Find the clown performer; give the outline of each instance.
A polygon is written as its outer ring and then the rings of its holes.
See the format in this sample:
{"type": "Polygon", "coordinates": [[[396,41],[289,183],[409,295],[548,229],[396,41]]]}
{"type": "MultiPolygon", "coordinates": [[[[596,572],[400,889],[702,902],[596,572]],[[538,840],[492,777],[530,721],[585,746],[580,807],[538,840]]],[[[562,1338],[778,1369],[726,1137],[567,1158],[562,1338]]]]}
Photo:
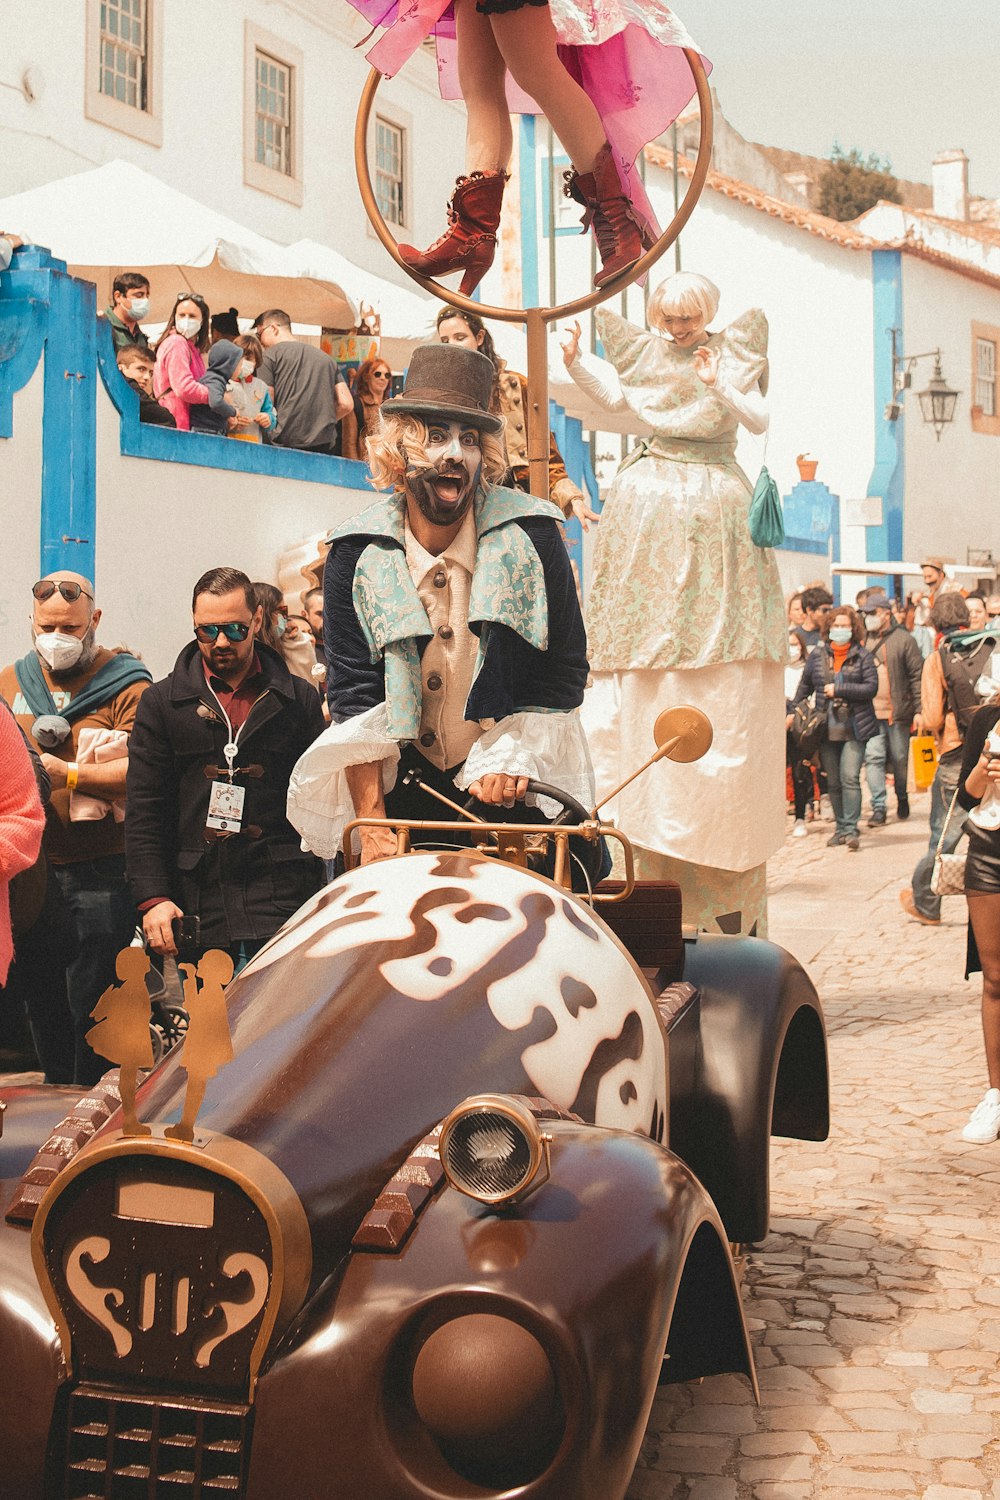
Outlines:
{"type": "MultiPolygon", "coordinates": [[[[367,442],[372,486],[393,492],[333,532],[324,575],[324,623],[331,725],[299,760],[290,780],[287,814],[308,848],[329,861],[338,854],[345,826],[353,817],[455,819],[409,772],[454,801],[463,789],[492,809],[524,801],[529,778],[553,784],[592,808],[593,774],[579,714],[588,672],[583,622],[556,505],[497,484],[507,469],[501,418],[490,410],[495,368],[483,354],[461,346],[427,345],[414,350],[402,395],[383,403],[380,423],[367,442]]],[[[396,853],[391,829],[360,829],[362,863],[396,853]]],[[[518,821],[537,821],[560,810],[550,798],[518,814],[518,821]]]]}
{"type": "Polygon", "coordinates": [[[768,324],[761,310],[750,310],[718,332],[707,332],[718,307],[719,291],[705,276],[678,272],[654,290],[647,309],[651,332],[634,326],[606,308],[596,312],[596,328],[611,364],[579,351],[580,325],[574,325],[563,347],[565,363],[576,383],[610,412],[632,411],[650,431],[624,460],[610,489],[597,531],[587,622],[593,677],[583,714],[601,796],[619,784],[650,752],[650,726],[660,710],[688,702],[707,712],[715,730],[712,749],[701,761],[671,768],[670,783],[655,775],[639,778],[612,803],[608,812],[635,844],[638,878],[679,882],[687,921],[710,931],[766,934],[765,861],[784,841],[784,673],[788,630],[774,552],[753,545],[748,522],[752,486],[734,459],[738,426],[760,435],[767,429],[768,324]]]}
{"type": "Polygon", "coordinates": [[[604,0],[597,6],[574,0],[348,0],[374,26],[388,29],[366,55],[374,68],[391,78],[430,33],[435,35],[441,94],[446,98],[463,98],[467,109],[466,174],[458,179],[448,210],[448,228],[426,251],[400,244],[403,261],[424,275],[439,276],[463,269],[460,292],[470,295],[492,263],[512,148],[511,113],[544,113],[572,162],[564,191],[584,208],[583,226],[594,230],[602,265],[595,279],[598,286],[632,265],[657,236],[654,216],[633,166],[640,151],[675,120],[695,92],[690,67],[681,49],[695,46],[677,17],[659,0],[604,0]]]}

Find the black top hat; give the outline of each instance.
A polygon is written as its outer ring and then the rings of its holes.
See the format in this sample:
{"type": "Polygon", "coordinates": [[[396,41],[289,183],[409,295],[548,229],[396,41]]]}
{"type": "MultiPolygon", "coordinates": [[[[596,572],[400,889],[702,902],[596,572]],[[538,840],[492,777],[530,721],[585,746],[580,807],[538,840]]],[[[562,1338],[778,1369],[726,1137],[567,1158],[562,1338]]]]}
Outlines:
{"type": "Polygon", "coordinates": [[[482,431],[497,433],[503,428],[503,418],[489,410],[494,388],[495,372],[492,360],[476,350],[454,345],[430,344],[418,346],[413,352],[401,394],[384,402],[381,409],[383,413],[409,414],[425,419],[434,418],[465,423],[482,431]]]}

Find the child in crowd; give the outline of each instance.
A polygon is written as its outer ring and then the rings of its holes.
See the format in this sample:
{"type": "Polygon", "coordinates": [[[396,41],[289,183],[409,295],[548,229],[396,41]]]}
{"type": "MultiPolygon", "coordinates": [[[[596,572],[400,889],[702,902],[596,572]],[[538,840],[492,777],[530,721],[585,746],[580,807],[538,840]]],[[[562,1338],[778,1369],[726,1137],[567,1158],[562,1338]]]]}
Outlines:
{"type": "Polygon", "coordinates": [[[225,435],[239,420],[237,409],[226,400],[229,383],[242,358],[242,351],[232,342],[221,338],[209,348],[206,371],[198,378],[198,383],[208,390],[208,404],[192,405],[190,409],[190,423],[193,430],[225,435]]]}
{"type": "Polygon", "coordinates": [[[240,419],[239,425],[230,429],[230,436],[252,442],[271,442],[278,430],[278,419],[267,385],[255,375],[263,358],[263,349],[257,338],[250,333],[235,338],[234,343],[242,352],[242,358],[226,389],[226,397],[235,409],[240,419]]]}
{"type": "Polygon", "coordinates": [[[139,398],[139,415],[142,422],[171,427],[177,427],[174,417],[153,395],[154,356],[150,351],[137,345],[127,345],[118,351],[116,358],[117,366],[139,398]]]}

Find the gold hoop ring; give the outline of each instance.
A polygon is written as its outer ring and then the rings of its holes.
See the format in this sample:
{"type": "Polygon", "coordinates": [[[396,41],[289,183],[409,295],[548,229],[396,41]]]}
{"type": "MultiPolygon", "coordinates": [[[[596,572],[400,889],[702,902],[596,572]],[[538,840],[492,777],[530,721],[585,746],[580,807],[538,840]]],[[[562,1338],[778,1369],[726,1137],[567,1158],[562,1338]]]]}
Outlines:
{"type": "MultiPolygon", "coordinates": [[[[695,168],[683,199],[670,223],[653,246],[637,261],[599,288],[579,298],[558,306],[531,310],[545,322],[576,316],[621,292],[651,268],[674,242],[690,218],[704,188],[711,162],[714,122],[713,108],[707,76],[700,55],[692,48],[683,48],[684,53],[692,72],[698,96],[701,118],[701,132],[695,168]]],[[[456,291],[450,291],[434,279],[420,274],[405,262],[378,206],[370,175],[367,152],[367,132],[377,89],[383,75],[372,68],[362,91],[355,127],[355,164],[362,201],[368,218],[386,250],[411,279],[446,303],[460,310],[512,323],[529,322],[528,309],[499,307],[478,302],[456,291]]]]}

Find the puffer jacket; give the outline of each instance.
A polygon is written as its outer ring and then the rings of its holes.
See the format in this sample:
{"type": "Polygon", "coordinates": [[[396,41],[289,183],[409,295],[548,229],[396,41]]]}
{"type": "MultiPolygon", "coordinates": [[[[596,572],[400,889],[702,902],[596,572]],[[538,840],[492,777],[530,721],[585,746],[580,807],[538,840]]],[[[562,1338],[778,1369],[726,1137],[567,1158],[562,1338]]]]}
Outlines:
{"type": "Polygon", "coordinates": [[[831,702],[824,695],[824,686],[830,682],[834,683],[835,695],[848,703],[850,710],[848,724],[851,736],[859,742],[866,742],[880,732],[873,705],[878,683],[877,665],[867,648],[852,643],[840,672],[833,673],[833,652],[826,643],[821,643],[810,652],[794,701],[796,705],[814,692],[818,708],[831,702]]]}

